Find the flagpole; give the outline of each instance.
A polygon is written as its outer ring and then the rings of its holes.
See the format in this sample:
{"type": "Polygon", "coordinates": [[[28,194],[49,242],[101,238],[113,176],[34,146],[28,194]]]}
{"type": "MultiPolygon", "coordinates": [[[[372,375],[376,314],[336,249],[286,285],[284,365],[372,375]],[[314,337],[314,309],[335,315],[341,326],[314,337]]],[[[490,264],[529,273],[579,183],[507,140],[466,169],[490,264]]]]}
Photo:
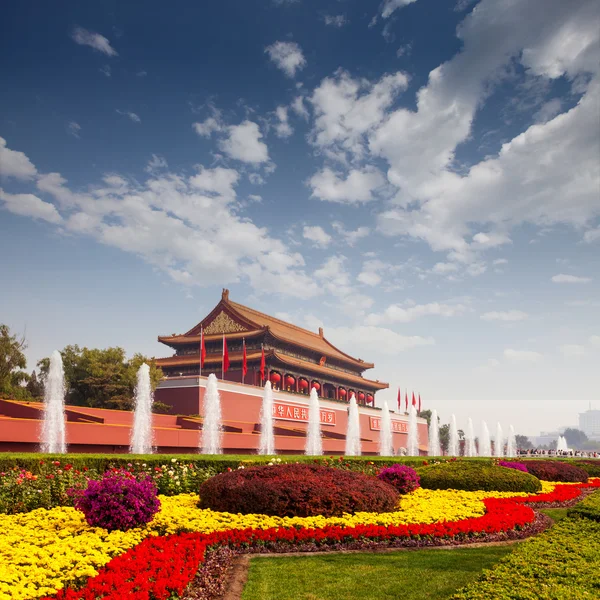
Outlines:
{"type": "Polygon", "coordinates": [[[223,338],[222,357],[222,379],[224,382],[224,364],[225,346],[225,337],[223,333],[223,338]]]}
{"type": "Polygon", "coordinates": [[[200,357],[199,366],[200,364],[199,373],[200,378],[202,375],[202,358],[203,338],[203,329],[201,326],[201,330],[200,349],[200,357]]]}
{"type": "Polygon", "coordinates": [[[245,338],[243,338],[242,358],[242,366],[241,370],[242,376],[242,384],[246,383],[245,382],[244,369],[244,365],[245,345],[245,338]]]}

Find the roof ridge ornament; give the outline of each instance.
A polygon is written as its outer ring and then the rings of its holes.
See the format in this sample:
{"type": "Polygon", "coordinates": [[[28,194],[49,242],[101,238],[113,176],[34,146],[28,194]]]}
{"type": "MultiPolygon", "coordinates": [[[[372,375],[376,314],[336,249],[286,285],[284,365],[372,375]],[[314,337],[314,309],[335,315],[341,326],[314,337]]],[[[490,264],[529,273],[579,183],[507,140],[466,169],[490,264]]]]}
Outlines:
{"type": "Polygon", "coordinates": [[[227,301],[229,301],[229,290],[225,288],[223,288],[222,293],[222,300],[227,301]]]}

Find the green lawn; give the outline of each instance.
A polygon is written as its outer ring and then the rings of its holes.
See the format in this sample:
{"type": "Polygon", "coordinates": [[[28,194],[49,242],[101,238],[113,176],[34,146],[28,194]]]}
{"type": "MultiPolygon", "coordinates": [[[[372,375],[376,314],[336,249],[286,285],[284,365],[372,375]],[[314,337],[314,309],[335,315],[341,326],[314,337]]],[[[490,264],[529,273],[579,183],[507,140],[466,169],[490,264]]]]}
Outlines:
{"type": "Polygon", "coordinates": [[[558,522],[567,517],[567,513],[568,509],[566,508],[551,508],[547,509],[542,509],[539,511],[550,517],[553,521],[558,522]]]}
{"type": "Polygon", "coordinates": [[[251,559],[249,577],[242,598],[248,600],[378,600],[401,598],[405,600],[445,599],[456,590],[474,580],[484,568],[490,568],[505,555],[513,550],[513,545],[476,548],[465,547],[448,550],[433,549],[379,553],[327,554],[303,557],[255,557],[251,559]]]}

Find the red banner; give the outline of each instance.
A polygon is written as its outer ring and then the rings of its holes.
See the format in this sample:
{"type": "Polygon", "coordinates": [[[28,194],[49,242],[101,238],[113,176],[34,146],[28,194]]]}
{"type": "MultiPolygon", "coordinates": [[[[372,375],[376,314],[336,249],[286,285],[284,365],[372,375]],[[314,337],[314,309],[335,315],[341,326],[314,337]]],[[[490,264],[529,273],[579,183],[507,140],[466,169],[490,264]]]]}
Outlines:
{"type": "MultiPolygon", "coordinates": [[[[278,402],[274,402],[273,407],[273,417],[282,420],[291,420],[295,421],[308,422],[308,406],[294,405],[286,404],[278,402]]],[[[324,409],[320,409],[320,421],[322,425],[330,425],[335,426],[336,422],[336,418],[335,411],[324,409]]]]}
{"type": "MultiPolygon", "coordinates": [[[[404,421],[400,421],[392,420],[392,432],[397,433],[408,433],[408,423],[404,421]]],[[[381,417],[370,417],[370,429],[376,431],[381,431],[381,417]]]]}

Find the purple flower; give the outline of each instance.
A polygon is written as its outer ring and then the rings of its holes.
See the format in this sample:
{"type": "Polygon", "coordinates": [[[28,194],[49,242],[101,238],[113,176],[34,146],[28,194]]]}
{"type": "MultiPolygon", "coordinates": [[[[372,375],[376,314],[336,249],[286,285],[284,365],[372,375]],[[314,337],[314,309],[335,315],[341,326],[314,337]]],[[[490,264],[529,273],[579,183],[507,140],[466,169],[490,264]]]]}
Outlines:
{"type": "Polygon", "coordinates": [[[528,470],[525,464],[520,462],[502,461],[498,461],[498,465],[503,467],[510,468],[524,472],[528,473],[528,470]]]}
{"type": "Polygon", "coordinates": [[[110,531],[115,530],[126,530],[143,525],[149,522],[160,508],[160,503],[157,497],[157,488],[149,477],[138,479],[125,471],[114,470],[105,473],[101,481],[89,480],[87,489],[74,495],[74,506],[85,514],[86,520],[90,526],[101,527],[110,531]]]}
{"type": "Polygon", "coordinates": [[[384,468],[380,470],[377,476],[380,480],[393,486],[401,494],[407,494],[420,486],[420,477],[413,468],[403,465],[395,464],[390,467],[384,468]]]}

